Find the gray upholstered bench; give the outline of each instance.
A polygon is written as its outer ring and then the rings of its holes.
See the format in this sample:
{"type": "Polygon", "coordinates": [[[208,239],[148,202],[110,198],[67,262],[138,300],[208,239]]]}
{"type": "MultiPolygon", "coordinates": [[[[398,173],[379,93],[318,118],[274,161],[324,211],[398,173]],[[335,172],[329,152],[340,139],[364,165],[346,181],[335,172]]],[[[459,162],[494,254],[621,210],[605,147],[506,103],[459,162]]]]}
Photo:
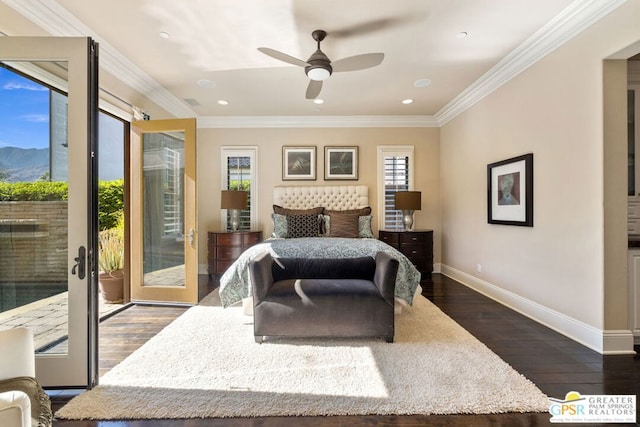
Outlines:
{"type": "Polygon", "coordinates": [[[264,336],[311,337],[382,337],[388,342],[394,342],[394,305],[395,283],[399,261],[385,253],[379,251],[375,258],[368,257],[340,259],[273,258],[267,253],[251,261],[249,267],[253,291],[254,311],[254,333],[256,342],[262,342],[264,336]]]}

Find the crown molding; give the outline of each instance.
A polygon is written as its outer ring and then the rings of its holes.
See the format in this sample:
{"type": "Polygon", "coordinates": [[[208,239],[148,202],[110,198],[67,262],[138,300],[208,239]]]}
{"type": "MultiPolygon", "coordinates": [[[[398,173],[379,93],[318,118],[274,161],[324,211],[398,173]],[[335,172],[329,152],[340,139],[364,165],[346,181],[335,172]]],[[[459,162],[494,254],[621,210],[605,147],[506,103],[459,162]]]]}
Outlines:
{"type": "Polygon", "coordinates": [[[179,118],[186,117],[193,117],[197,115],[180,100],[168,91],[106,41],[95,35],[93,31],[66,10],[55,1],[44,2],[37,0],[2,0],[3,2],[53,36],[66,37],[91,37],[99,43],[100,67],[140,93],[173,115],[179,118]]]}
{"type": "Polygon", "coordinates": [[[629,0],[576,0],[526,40],[476,81],[457,96],[438,112],[435,116],[440,126],[445,124],[493,92],[526,69],[617,8],[629,0]]]}
{"type": "Polygon", "coordinates": [[[198,128],[318,128],[341,127],[439,127],[437,120],[432,116],[246,116],[210,116],[198,118],[198,128]]]}
{"type": "MultiPolygon", "coordinates": [[[[300,116],[198,117],[198,121],[200,127],[211,128],[234,127],[435,127],[442,126],[468,109],[545,56],[629,0],[576,0],[452,100],[433,116],[300,116]]],[[[100,46],[100,64],[103,69],[148,98],[176,117],[197,117],[193,111],[181,100],[173,95],[104,40],[94,37],[100,46]]],[[[1,0],[6,4],[54,36],[89,36],[95,33],[53,0],[45,2],[37,0],[1,0]]]]}

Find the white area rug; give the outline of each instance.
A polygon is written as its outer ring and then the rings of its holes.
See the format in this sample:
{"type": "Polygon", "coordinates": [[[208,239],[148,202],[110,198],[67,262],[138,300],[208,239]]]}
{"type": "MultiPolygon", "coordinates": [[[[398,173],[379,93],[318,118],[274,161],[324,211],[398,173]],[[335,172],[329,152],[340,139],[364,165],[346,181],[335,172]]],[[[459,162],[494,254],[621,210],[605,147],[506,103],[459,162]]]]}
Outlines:
{"type": "MultiPolygon", "coordinates": [[[[391,344],[374,340],[271,340],[259,345],[254,342],[252,318],[244,315],[240,307],[223,308],[213,305],[202,305],[191,308],[129,357],[104,375],[99,386],[78,396],[57,412],[58,419],[127,419],[229,417],[296,415],[417,414],[493,413],[548,411],[548,399],[540,390],[422,296],[418,296],[413,306],[396,318],[396,342],[391,344]]],[[[204,303],[217,304],[213,294],[204,303]]]]}

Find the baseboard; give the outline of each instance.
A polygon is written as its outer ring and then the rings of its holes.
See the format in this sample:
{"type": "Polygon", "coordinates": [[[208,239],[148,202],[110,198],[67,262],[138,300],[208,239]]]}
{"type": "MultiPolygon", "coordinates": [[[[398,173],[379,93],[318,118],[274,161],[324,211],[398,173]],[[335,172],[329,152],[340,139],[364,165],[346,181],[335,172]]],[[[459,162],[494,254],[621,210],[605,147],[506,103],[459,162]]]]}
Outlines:
{"type": "Polygon", "coordinates": [[[633,336],[630,331],[603,331],[544,306],[515,294],[469,274],[446,265],[441,264],[441,273],[525,316],[593,350],[605,355],[614,354],[635,354],[633,347],[633,336]]]}
{"type": "Polygon", "coordinates": [[[635,354],[634,347],[634,336],[630,330],[605,330],[603,333],[603,346],[605,350],[603,354],[608,355],[635,354]]]}

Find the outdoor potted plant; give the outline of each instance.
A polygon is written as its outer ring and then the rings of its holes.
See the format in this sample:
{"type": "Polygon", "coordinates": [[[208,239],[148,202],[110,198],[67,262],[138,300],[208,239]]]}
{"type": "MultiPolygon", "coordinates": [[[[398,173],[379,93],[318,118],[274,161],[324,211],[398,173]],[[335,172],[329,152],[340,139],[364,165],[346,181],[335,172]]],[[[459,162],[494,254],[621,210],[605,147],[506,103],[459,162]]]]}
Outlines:
{"type": "Polygon", "coordinates": [[[99,236],[99,264],[100,268],[99,279],[99,289],[105,301],[111,303],[120,303],[123,301],[124,287],[124,276],[123,272],[124,262],[124,250],[122,229],[118,228],[113,228],[100,231],[99,236]]]}

